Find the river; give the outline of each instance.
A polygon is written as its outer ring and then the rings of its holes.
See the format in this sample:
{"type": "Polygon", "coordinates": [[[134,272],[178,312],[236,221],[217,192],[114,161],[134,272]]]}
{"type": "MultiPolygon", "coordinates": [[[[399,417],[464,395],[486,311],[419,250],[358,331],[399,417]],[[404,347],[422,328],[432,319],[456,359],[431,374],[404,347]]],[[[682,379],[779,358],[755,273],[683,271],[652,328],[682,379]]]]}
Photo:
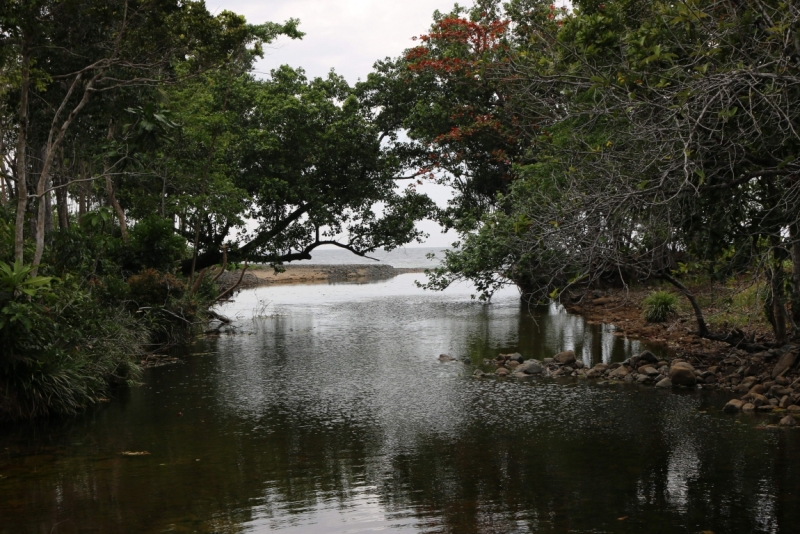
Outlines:
{"type": "Polygon", "coordinates": [[[632,385],[604,385],[569,379],[529,381],[472,377],[475,365],[438,362],[440,352],[477,363],[503,352],[520,351],[525,358],[547,356],[572,348],[585,363],[620,361],[643,347],[614,335],[611,326],[591,325],[554,307],[530,313],[511,288],[500,292],[489,306],[470,299],[471,289],[460,285],[442,293],[425,292],[412,284],[422,275],[408,274],[375,283],[277,286],[245,291],[219,311],[235,318],[234,326],[215,337],[200,338],[179,364],[146,370],[143,386],[119,393],[111,402],[76,418],[0,426],[0,534],[96,533],[361,533],[372,532],[515,533],[519,532],[786,533],[800,529],[800,431],[759,430],[759,416],[721,414],[724,398],[712,392],[670,392],[632,385]],[[140,456],[123,456],[122,451],[149,452],[140,456]]]}

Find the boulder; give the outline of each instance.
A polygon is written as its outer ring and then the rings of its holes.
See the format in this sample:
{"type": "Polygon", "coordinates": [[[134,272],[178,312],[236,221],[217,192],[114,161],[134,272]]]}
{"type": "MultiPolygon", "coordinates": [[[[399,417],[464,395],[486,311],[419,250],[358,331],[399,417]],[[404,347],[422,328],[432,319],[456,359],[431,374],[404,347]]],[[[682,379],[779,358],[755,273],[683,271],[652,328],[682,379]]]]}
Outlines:
{"type": "Polygon", "coordinates": [[[450,362],[455,361],[455,358],[447,354],[440,354],[439,357],[439,361],[442,362],[450,362]]]}
{"type": "Polygon", "coordinates": [[[652,382],[652,378],[646,374],[641,374],[637,377],[636,382],[640,384],[645,384],[651,382],[652,382]]]}
{"type": "Polygon", "coordinates": [[[787,395],[784,395],[779,402],[778,406],[781,408],[785,409],[792,404],[791,398],[787,395]]]}
{"type": "Polygon", "coordinates": [[[749,403],[745,403],[742,407],[742,411],[745,412],[751,412],[755,411],[755,406],[751,403],[747,402],[749,403]]]}
{"type": "Polygon", "coordinates": [[[513,370],[519,366],[520,364],[518,361],[514,360],[510,360],[506,363],[506,367],[511,370],[513,370]]]}
{"type": "Polygon", "coordinates": [[[557,354],[552,359],[557,363],[563,365],[568,365],[573,364],[576,360],[575,353],[571,350],[567,350],[569,351],[564,351],[557,354]]]}
{"type": "Polygon", "coordinates": [[[786,416],[780,420],[779,425],[784,426],[791,427],[796,426],[797,422],[796,421],[792,415],[788,415],[786,416]]]}
{"type": "Polygon", "coordinates": [[[522,364],[523,360],[522,355],[519,353],[514,353],[512,354],[507,355],[509,360],[511,361],[515,361],[522,364]]]}
{"type": "Polygon", "coordinates": [[[748,394],[752,395],[753,394],[757,394],[764,395],[767,391],[763,384],[756,384],[749,390],[748,394]]]}
{"type": "Polygon", "coordinates": [[[615,369],[609,373],[609,378],[616,379],[624,379],[629,373],[625,366],[620,366],[615,369]]]}
{"type": "Polygon", "coordinates": [[[588,371],[585,376],[588,378],[596,378],[600,377],[602,373],[598,370],[593,368],[588,371]]]}
{"type": "Polygon", "coordinates": [[[800,415],[800,406],[796,405],[791,405],[787,407],[787,411],[791,414],[800,415]]]}
{"type": "Polygon", "coordinates": [[[785,352],[780,358],[778,362],[775,366],[772,371],[771,376],[774,379],[781,376],[789,370],[796,362],[797,354],[793,352],[785,352]]]}
{"type": "Polygon", "coordinates": [[[609,368],[608,364],[602,363],[598,363],[592,368],[601,372],[606,370],[609,368]]]}
{"type": "Polygon", "coordinates": [[[744,402],[738,399],[731,399],[723,408],[723,412],[730,413],[735,413],[740,411],[744,405],[744,402]]]}
{"type": "Polygon", "coordinates": [[[651,377],[654,377],[659,375],[660,374],[658,370],[651,366],[645,366],[644,371],[640,370],[639,373],[641,374],[645,374],[651,377]]]}
{"type": "Polygon", "coordinates": [[[485,373],[479,369],[476,369],[474,373],[473,372],[473,376],[477,377],[481,377],[485,376],[485,373]]]}
{"type": "Polygon", "coordinates": [[[495,375],[503,377],[504,376],[508,376],[510,373],[510,371],[504,367],[500,367],[495,371],[495,375]]]}
{"type": "Polygon", "coordinates": [[[765,405],[770,404],[768,399],[764,396],[760,394],[755,393],[755,394],[748,395],[750,401],[757,407],[765,405]]]}
{"type": "Polygon", "coordinates": [[[694,386],[697,381],[694,368],[688,362],[679,362],[673,364],[668,373],[673,385],[686,386],[694,386]]]}
{"type": "Polygon", "coordinates": [[[655,364],[659,362],[658,358],[650,351],[644,351],[638,355],[638,361],[642,364],[646,363],[655,364]]]}
{"type": "Polygon", "coordinates": [[[544,372],[544,368],[540,362],[536,360],[528,360],[516,368],[516,371],[526,374],[540,374],[544,372]]]}
{"type": "Polygon", "coordinates": [[[668,378],[663,378],[663,379],[657,382],[656,385],[657,388],[672,388],[673,385],[671,380],[668,378]]]}

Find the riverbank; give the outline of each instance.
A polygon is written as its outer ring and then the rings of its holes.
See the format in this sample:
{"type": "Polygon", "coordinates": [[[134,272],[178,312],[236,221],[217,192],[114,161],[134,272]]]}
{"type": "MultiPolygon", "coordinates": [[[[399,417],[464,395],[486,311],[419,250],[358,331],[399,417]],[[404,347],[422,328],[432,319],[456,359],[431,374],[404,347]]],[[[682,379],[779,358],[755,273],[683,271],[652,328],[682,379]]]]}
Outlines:
{"type": "Polygon", "coordinates": [[[597,291],[571,299],[566,308],[569,312],[581,315],[591,323],[606,323],[613,327],[615,336],[637,339],[665,347],[674,358],[670,361],[640,361],[633,358],[621,364],[601,365],[592,369],[569,371],[592,378],[618,380],[667,387],[700,387],[728,391],[736,398],[725,407],[727,411],[758,411],[779,413],[785,410],[798,415],[800,410],[800,346],[793,344],[776,347],[769,326],[758,307],[742,310],[731,309],[736,297],[744,292],[741,287],[707,285],[690,288],[703,305],[710,327],[723,332],[730,329],[729,320],[737,320],[733,327],[746,323],[746,335],[753,342],[765,344],[765,351],[749,352],[723,342],[706,339],[695,334],[696,326],[694,315],[688,304],[681,302],[677,314],[665,323],[649,323],[643,319],[642,301],[657,288],[645,287],[597,291]]]}

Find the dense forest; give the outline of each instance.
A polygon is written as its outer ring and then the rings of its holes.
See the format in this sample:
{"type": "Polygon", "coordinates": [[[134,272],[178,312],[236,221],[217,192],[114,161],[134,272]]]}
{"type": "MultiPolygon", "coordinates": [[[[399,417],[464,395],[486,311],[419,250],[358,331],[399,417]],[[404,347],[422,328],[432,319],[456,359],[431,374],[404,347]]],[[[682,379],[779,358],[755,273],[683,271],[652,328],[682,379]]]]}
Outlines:
{"type": "Polygon", "coordinates": [[[690,0],[664,3],[641,0],[576,1],[570,9],[535,0],[484,1],[435,15],[430,29],[399,57],[379,61],[365,81],[352,85],[333,72],[326,78],[308,79],[302,69],[285,66],[260,79],[252,70],[265,45],[278,37],[303,38],[296,20],[256,25],[233,13],[210,14],[202,2],[165,0],[11,0],[0,12],[0,420],[73,412],[104,399],[113,384],[138,380],[140,355],[188,340],[221,296],[215,282],[225,270],[252,261],[276,266],[309,258],[316,247],[334,245],[361,255],[423,239],[414,223],[430,217],[462,237],[426,285],[433,290],[467,278],[486,299],[502,284],[516,284],[527,301],[544,302],[600,285],[622,286],[659,279],[688,298],[699,335],[745,348],[757,345],[742,324],[723,332],[709,325],[688,280],[729,281],[751,289],[778,345],[800,335],[800,141],[800,112],[794,104],[800,93],[800,11],[790,3],[772,1],[690,0]],[[440,208],[414,187],[426,181],[448,184],[455,192],[448,206],[440,208]]]}

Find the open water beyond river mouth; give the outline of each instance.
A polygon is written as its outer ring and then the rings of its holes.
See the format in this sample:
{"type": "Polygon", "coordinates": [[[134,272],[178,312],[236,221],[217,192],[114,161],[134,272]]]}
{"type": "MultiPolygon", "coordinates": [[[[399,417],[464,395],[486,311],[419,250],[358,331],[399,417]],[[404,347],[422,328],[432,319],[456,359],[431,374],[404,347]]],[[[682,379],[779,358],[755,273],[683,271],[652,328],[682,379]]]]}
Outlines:
{"type": "Polygon", "coordinates": [[[474,366],[436,361],[440,352],[478,362],[502,352],[520,351],[524,357],[547,357],[573,347],[586,363],[621,360],[642,347],[553,308],[531,318],[513,290],[498,294],[490,307],[469,300],[470,289],[458,286],[442,294],[422,292],[411,283],[418,275],[410,274],[375,283],[268,287],[244,292],[221,312],[237,317],[235,333],[200,341],[182,364],[147,370],[143,384],[81,418],[0,426],[0,534],[244,532],[330,533],[395,532],[499,533],[536,532],[723,533],[800,532],[800,431],[766,431],[755,428],[764,418],[720,414],[725,398],[702,392],[675,393],[633,386],[544,379],[527,382],[472,378],[474,366]],[[123,451],[150,452],[141,456],[122,456],[123,451]]]}

